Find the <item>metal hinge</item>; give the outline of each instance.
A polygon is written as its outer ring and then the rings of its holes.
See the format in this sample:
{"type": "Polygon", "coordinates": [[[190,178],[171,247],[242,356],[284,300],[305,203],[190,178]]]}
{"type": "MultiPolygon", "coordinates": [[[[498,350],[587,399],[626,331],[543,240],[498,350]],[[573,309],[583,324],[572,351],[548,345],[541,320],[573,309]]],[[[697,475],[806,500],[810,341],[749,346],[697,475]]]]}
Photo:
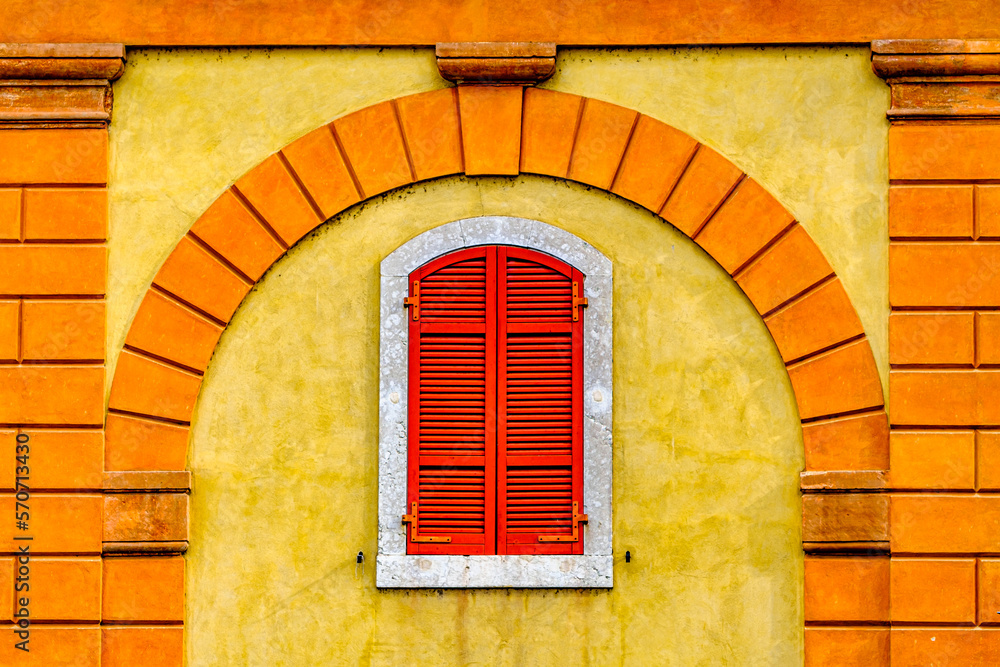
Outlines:
{"type": "Polygon", "coordinates": [[[580,540],[579,531],[579,523],[588,523],[588,515],[578,513],[579,505],[576,501],[571,504],[573,508],[572,523],[572,535],[544,536],[539,536],[538,542],[577,542],[580,540]]]}
{"type": "Polygon", "coordinates": [[[579,297],[579,283],[575,281],[572,284],[572,321],[578,321],[579,317],[579,307],[588,307],[588,301],[586,297],[579,297]]]}
{"type": "Polygon", "coordinates": [[[408,307],[412,307],[412,321],[419,321],[420,317],[420,285],[419,281],[413,281],[412,296],[404,297],[404,308],[408,307]]]}
{"type": "Polygon", "coordinates": [[[416,502],[411,503],[411,514],[406,514],[402,516],[402,524],[410,523],[410,542],[437,543],[450,543],[453,538],[445,536],[420,536],[418,533],[419,526],[418,505],[416,502]]]}

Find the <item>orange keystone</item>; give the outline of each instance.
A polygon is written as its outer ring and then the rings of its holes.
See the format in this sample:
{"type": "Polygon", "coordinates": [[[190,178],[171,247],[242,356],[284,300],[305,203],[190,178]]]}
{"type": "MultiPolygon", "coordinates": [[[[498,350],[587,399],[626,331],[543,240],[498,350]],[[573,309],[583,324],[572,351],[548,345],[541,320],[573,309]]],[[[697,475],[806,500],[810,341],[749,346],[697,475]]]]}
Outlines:
{"type": "Polygon", "coordinates": [[[461,134],[455,88],[448,88],[407,96],[396,100],[401,124],[417,180],[424,180],[463,172],[461,134]]]}

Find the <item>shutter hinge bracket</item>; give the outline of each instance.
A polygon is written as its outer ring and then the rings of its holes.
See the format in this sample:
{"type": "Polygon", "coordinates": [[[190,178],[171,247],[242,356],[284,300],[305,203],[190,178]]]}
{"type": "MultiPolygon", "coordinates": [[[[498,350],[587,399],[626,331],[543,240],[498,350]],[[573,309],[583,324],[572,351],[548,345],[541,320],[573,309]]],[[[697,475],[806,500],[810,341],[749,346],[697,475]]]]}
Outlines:
{"type": "Polygon", "coordinates": [[[404,297],[404,308],[408,307],[412,307],[412,321],[419,321],[420,317],[420,285],[419,281],[414,281],[412,288],[412,296],[404,297]]]}
{"type": "Polygon", "coordinates": [[[418,533],[419,522],[418,509],[418,503],[414,501],[411,505],[411,514],[406,514],[402,516],[402,524],[410,523],[410,542],[436,543],[450,543],[453,538],[445,536],[420,536],[418,533]]]}
{"type": "Polygon", "coordinates": [[[573,501],[572,505],[573,509],[572,522],[572,535],[538,536],[538,542],[576,542],[580,541],[579,528],[579,523],[588,523],[588,515],[579,513],[579,503],[573,501]]]}
{"type": "Polygon", "coordinates": [[[579,307],[588,307],[588,301],[586,297],[580,297],[579,292],[579,283],[575,280],[572,284],[572,321],[579,321],[579,307]]]}

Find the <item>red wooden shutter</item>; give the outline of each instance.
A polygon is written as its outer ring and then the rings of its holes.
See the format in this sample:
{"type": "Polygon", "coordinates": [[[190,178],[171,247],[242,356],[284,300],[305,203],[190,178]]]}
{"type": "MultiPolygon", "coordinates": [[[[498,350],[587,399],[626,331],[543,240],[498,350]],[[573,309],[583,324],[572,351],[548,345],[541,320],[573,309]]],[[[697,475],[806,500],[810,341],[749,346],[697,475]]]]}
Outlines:
{"type": "Polygon", "coordinates": [[[410,274],[409,344],[408,483],[408,554],[495,554],[496,443],[495,430],[496,354],[496,247],[479,247],[459,251],[432,261],[410,274]]]}
{"type": "Polygon", "coordinates": [[[498,319],[497,468],[498,554],[583,554],[583,496],[582,407],[582,316],[583,274],[551,256],[521,248],[503,247],[498,248],[498,319]]]}

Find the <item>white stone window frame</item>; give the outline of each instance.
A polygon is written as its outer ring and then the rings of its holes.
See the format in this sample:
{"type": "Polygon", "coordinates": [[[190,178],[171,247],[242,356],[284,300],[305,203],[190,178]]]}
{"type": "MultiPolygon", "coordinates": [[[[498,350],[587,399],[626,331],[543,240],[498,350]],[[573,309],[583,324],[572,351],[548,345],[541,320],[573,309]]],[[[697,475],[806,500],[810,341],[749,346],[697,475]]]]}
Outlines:
{"type": "Polygon", "coordinates": [[[536,220],[502,216],[483,216],[450,222],[415,237],[388,255],[380,264],[379,507],[378,552],[376,562],[376,587],[381,588],[612,588],[613,582],[612,521],[612,262],[589,243],[564,230],[536,220]],[[408,294],[408,274],[433,259],[459,249],[487,245],[508,245],[533,249],[554,256],[584,273],[584,294],[589,301],[584,317],[584,511],[590,519],[583,527],[584,553],[579,555],[407,555],[406,532],[400,517],[406,513],[408,452],[407,428],[408,322],[402,299],[408,294]]]}

